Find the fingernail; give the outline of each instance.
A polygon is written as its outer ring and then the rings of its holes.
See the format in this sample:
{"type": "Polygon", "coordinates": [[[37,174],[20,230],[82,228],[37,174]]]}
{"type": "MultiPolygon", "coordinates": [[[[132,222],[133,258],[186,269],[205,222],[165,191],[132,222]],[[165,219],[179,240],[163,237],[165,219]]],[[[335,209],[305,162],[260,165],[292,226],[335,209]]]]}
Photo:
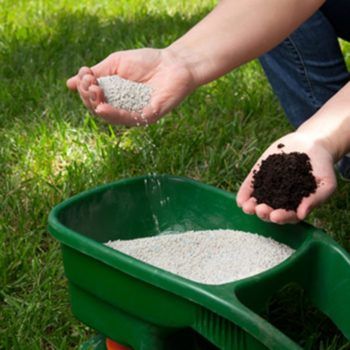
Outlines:
{"type": "Polygon", "coordinates": [[[89,96],[91,101],[94,101],[92,102],[96,101],[97,97],[96,93],[92,92],[91,91],[89,96]]]}
{"type": "Polygon", "coordinates": [[[82,84],[84,90],[88,90],[89,86],[89,81],[88,81],[85,79],[83,79],[82,84]]]}

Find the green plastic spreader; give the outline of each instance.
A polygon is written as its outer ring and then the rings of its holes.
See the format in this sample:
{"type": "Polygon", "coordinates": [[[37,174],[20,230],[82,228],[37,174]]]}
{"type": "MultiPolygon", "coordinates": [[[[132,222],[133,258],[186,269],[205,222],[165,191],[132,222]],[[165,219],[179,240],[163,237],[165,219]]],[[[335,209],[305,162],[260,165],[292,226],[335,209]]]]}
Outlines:
{"type": "Polygon", "coordinates": [[[235,195],[189,179],[164,175],[133,178],[102,186],[75,196],[56,206],[49,215],[49,232],[61,242],[65,272],[68,279],[72,310],[78,319],[119,343],[127,345],[136,350],[189,349],[184,345],[179,344],[181,337],[175,336],[186,330],[200,335],[221,349],[301,349],[298,345],[260,315],[273,294],[288,283],[295,283],[305,290],[315,306],[327,315],[348,339],[350,338],[350,259],[349,254],[322,231],[304,223],[282,226],[266,223],[255,217],[246,215],[235,204],[235,195]],[[128,239],[157,235],[165,231],[183,231],[206,229],[232,229],[253,232],[270,237],[297,250],[294,254],[278,266],[257,275],[239,281],[218,285],[209,285],[196,283],[142,262],[104,245],[107,240],[128,239]]]}

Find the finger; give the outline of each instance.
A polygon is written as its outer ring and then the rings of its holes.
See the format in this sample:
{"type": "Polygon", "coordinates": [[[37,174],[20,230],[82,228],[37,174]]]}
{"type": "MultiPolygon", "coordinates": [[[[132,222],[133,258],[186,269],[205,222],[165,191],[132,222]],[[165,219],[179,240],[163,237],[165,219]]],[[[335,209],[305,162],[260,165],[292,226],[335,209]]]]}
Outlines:
{"type": "Polygon", "coordinates": [[[326,201],[332,194],[336,188],[336,182],[335,178],[328,181],[323,181],[319,183],[316,192],[312,194],[307,197],[304,197],[302,201],[297,210],[297,216],[300,220],[304,220],[311,211],[316,207],[320,205],[326,201]]]}
{"type": "Polygon", "coordinates": [[[256,200],[254,197],[252,197],[250,198],[242,204],[242,209],[246,214],[250,214],[251,215],[255,214],[256,200]]]}
{"type": "Polygon", "coordinates": [[[299,222],[299,220],[295,211],[282,209],[277,209],[270,212],[270,221],[277,224],[295,223],[299,222]]]}
{"type": "Polygon", "coordinates": [[[243,202],[244,203],[251,198],[251,195],[253,191],[252,181],[253,179],[253,171],[251,171],[245,179],[241,185],[239,190],[237,194],[236,201],[238,206],[241,207],[243,206],[243,202]]]}
{"type": "Polygon", "coordinates": [[[94,83],[98,83],[96,82],[96,78],[93,75],[89,74],[85,74],[78,85],[78,90],[81,98],[83,102],[86,107],[92,110],[93,109],[90,102],[90,97],[89,90],[90,86],[94,83]]]}
{"type": "Polygon", "coordinates": [[[97,85],[97,81],[95,77],[91,74],[85,74],[81,80],[81,81],[78,88],[80,89],[78,90],[85,92],[83,93],[88,93],[89,87],[94,84],[97,85]]]}
{"type": "Polygon", "coordinates": [[[110,105],[106,103],[100,103],[95,110],[95,113],[104,119],[108,122],[114,124],[119,124],[129,126],[133,126],[144,125],[145,123],[144,119],[142,118],[140,113],[135,112],[131,112],[124,110],[115,108],[110,105]]]}
{"type": "Polygon", "coordinates": [[[99,104],[107,102],[106,101],[106,100],[102,89],[97,85],[93,84],[89,87],[88,91],[90,104],[92,109],[95,110],[99,104]]]}
{"type": "Polygon", "coordinates": [[[104,76],[106,76],[118,74],[118,70],[121,54],[122,53],[113,53],[103,60],[95,65],[91,67],[91,69],[94,75],[98,78],[104,76]]]}
{"type": "Polygon", "coordinates": [[[88,74],[93,75],[93,73],[89,67],[84,66],[80,68],[78,73],[78,77],[81,81],[85,75],[88,74]]]}
{"type": "Polygon", "coordinates": [[[270,221],[270,214],[273,210],[273,208],[272,208],[266,204],[258,204],[255,208],[255,212],[258,217],[264,221],[270,221]]]}
{"type": "Polygon", "coordinates": [[[89,67],[83,66],[85,67],[81,67],[76,75],[68,79],[66,82],[67,87],[71,90],[77,90],[80,82],[84,75],[88,73],[90,74],[92,73],[89,67]]]}

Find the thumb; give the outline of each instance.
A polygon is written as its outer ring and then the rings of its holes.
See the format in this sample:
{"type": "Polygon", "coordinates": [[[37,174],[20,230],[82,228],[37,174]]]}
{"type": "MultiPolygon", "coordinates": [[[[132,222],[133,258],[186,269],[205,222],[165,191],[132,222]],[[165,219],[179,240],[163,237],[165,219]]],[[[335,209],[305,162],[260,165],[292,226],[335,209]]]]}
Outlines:
{"type": "Polygon", "coordinates": [[[336,182],[335,178],[330,178],[332,179],[328,179],[319,182],[318,188],[317,188],[316,192],[307,197],[303,199],[301,203],[297,209],[297,216],[299,220],[304,220],[306,217],[312,210],[314,208],[325,202],[332,194],[336,188],[336,182]]]}
{"type": "Polygon", "coordinates": [[[118,68],[120,63],[121,53],[117,52],[110,55],[100,62],[92,67],[91,68],[92,71],[95,77],[98,78],[102,76],[114,75],[118,74],[118,68]]]}

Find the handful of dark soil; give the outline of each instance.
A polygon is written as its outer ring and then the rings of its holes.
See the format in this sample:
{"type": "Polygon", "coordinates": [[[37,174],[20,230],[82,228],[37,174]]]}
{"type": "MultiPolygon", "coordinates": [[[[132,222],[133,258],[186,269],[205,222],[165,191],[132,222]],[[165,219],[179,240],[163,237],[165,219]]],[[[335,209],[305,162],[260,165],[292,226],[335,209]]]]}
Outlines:
{"type": "Polygon", "coordinates": [[[307,197],[316,191],[317,185],[316,180],[312,172],[312,167],[308,155],[304,153],[294,152],[290,153],[272,154],[262,161],[259,170],[254,172],[252,184],[254,190],[251,196],[256,198],[258,204],[264,203],[275,209],[296,210],[301,202],[303,197],[307,197]]]}

